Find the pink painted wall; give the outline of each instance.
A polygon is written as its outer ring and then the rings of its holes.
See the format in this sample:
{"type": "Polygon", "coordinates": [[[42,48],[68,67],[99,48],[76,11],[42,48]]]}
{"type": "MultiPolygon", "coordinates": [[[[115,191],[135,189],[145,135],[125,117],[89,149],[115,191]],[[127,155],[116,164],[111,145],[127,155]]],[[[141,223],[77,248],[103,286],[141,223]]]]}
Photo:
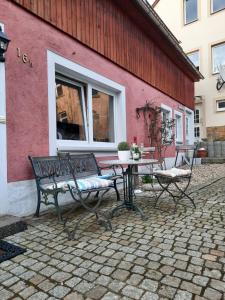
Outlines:
{"type": "MultiPolygon", "coordinates": [[[[177,108],[177,103],[172,99],[148,85],[91,50],[30,14],[14,4],[5,0],[1,0],[0,23],[5,24],[5,30],[11,41],[6,57],[6,83],[7,105],[7,137],[8,159],[8,181],[11,182],[28,179],[32,177],[30,165],[27,158],[28,154],[37,156],[48,155],[49,146],[48,127],[48,97],[47,90],[48,86],[47,77],[47,50],[50,50],[58,54],[117,82],[126,87],[127,129],[128,141],[132,142],[134,136],[137,136],[139,143],[144,141],[143,122],[136,119],[135,111],[136,107],[142,106],[147,100],[157,97],[159,104],[164,103],[175,109],[177,108]],[[27,53],[33,64],[30,68],[29,64],[25,64],[17,56],[17,47],[19,47],[22,53],[27,53]]],[[[172,148],[167,153],[171,155],[172,148]]]]}

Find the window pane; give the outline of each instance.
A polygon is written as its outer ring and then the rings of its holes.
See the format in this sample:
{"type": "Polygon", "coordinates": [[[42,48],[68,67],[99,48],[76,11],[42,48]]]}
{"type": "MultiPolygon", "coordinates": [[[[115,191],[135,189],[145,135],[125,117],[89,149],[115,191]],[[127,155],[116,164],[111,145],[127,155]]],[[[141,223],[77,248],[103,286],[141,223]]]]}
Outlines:
{"type": "Polygon", "coordinates": [[[197,68],[199,69],[199,51],[197,51],[187,54],[188,57],[196,67],[197,68]]]}
{"type": "Polygon", "coordinates": [[[184,1],[185,15],[185,24],[192,22],[196,20],[197,20],[198,16],[197,11],[197,0],[186,0],[184,1]]]}
{"type": "Polygon", "coordinates": [[[114,125],[114,100],[113,96],[107,94],[94,89],[92,91],[92,102],[93,124],[93,140],[97,142],[115,142],[114,125]]]}
{"type": "Polygon", "coordinates": [[[222,101],[217,101],[217,105],[218,109],[225,110],[225,101],[221,100],[222,101]]]}
{"type": "Polygon", "coordinates": [[[199,123],[199,111],[197,108],[194,112],[194,123],[199,123]]]}
{"type": "Polygon", "coordinates": [[[218,71],[218,67],[221,65],[225,65],[225,43],[218,45],[212,47],[212,57],[213,69],[213,73],[217,73],[218,71]]]}
{"type": "Polygon", "coordinates": [[[175,121],[175,134],[176,140],[179,140],[181,137],[181,125],[182,127],[181,120],[181,116],[177,115],[176,114],[175,121]]]}
{"type": "Polygon", "coordinates": [[[194,130],[194,136],[196,137],[200,137],[200,128],[199,127],[195,127],[194,130]]]}
{"type": "Polygon", "coordinates": [[[212,0],[212,12],[215,12],[225,8],[225,0],[212,0]]]}
{"type": "Polygon", "coordinates": [[[65,140],[86,140],[85,130],[84,113],[84,101],[82,93],[82,87],[78,86],[58,80],[56,80],[56,102],[57,124],[57,138],[65,140]]]}

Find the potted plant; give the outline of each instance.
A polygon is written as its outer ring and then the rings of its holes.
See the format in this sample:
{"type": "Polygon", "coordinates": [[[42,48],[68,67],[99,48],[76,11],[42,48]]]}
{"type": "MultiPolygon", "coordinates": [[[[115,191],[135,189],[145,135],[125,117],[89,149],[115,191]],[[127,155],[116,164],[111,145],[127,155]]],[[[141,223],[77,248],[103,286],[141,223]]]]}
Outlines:
{"type": "Polygon", "coordinates": [[[135,160],[139,160],[140,158],[140,152],[138,147],[135,147],[132,154],[133,155],[133,159],[135,160]]]}
{"type": "Polygon", "coordinates": [[[124,161],[129,160],[130,158],[130,148],[127,142],[123,141],[124,142],[120,142],[118,145],[118,156],[119,160],[124,161]]]}

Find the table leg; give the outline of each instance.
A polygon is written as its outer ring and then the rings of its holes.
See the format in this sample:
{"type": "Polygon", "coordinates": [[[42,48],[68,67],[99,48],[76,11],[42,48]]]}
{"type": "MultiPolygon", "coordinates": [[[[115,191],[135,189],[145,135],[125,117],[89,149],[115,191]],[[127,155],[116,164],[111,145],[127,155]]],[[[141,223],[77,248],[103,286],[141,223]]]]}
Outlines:
{"type": "Polygon", "coordinates": [[[116,211],[120,210],[126,208],[124,209],[132,210],[137,212],[141,214],[142,219],[146,219],[146,218],[143,212],[137,205],[133,203],[133,184],[132,171],[132,167],[133,166],[129,165],[124,176],[125,176],[124,181],[124,200],[123,204],[120,205],[113,209],[111,213],[111,217],[113,217],[116,211]]]}

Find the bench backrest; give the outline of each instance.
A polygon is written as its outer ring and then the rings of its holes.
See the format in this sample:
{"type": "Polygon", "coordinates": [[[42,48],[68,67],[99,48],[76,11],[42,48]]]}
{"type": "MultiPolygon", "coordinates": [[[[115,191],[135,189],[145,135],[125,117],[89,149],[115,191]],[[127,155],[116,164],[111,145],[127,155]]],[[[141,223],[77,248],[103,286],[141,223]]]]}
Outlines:
{"type": "Polygon", "coordinates": [[[70,167],[71,167],[71,172],[73,176],[77,179],[82,178],[99,175],[101,175],[101,172],[99,168],[95,157],[93,153],[87,153],[85,154],[80,154],[68,155],[70,167]]]}
{"type": "Polygon", "coordinates": [[[71,179],[71,174],[70,169],[68,163],[68,159],[66,160],[62,160],[57,156],[34,157],[29,156],[28,155],[29,160],[30,160],[35,177],[36,181],[37,181],[41,184],[46,184],[54,182],[54,181],[58,182],[67,179],[65,178],[71,179]]]}
{"type": "Polygon", "coordinates": [[[76,154],[72,155],[66,154],[58,156],[33,157],[29,156],[28,157],[31,163],[32,167],[37,183],[44,184],[53,183],[54,181],[58,182],[72,179],[76,180],[76,179],[88,177],[90,176],[101,175],[101,173],[94,155],[95,154],[91,153],[86,154],[76,154]]]}

